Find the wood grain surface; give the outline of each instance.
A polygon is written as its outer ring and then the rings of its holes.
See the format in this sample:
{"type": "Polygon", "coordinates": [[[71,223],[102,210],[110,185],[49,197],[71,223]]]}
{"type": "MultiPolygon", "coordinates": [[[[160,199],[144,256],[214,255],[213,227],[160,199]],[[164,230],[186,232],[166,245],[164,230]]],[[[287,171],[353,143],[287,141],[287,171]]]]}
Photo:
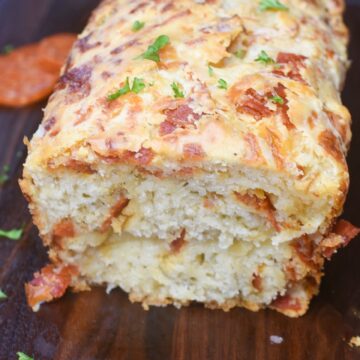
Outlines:
{"type": "MultiPolygon", "coordinates": [[[[102,288],[79,294],[68,293],[63,299],[42,307],[38,313],[31,312],[25,301],[23,284],[47,261],[46,253],[31,222],[26,203],[21,194],[17,183],[25,156],[25,148],[22,142],[23,136],[31,136],[40,122],[43,104],[21,110],[0,109],[0,165],[11,164],[11,179],[0,191],[0,229],[25,226],[25,233],[21,240],[13,241],[0,238],[0,288],[8,294],[8,300],[0,302],[0,360],[17,359],[16,352],[22,351],[38,360],[57,359],[68,360],[141,359],[178,360],[229,359],[289,359],[293,360],[314,359],[360,359],[360,350],[351,348],[347,343],[352,336],[360,334],[360,239],[355,240],[345,249],[339,252],[326,267],[320,295],[313,301],[309,312],[300,319],[290,319],[273,311],[263,311],[255,313],[240,308],[227,312],[208,310],[197,304],[177,311],[174,307],[154,308],[144,312],[139,304],[130,304],[123,292],[117,289],[108,296],[102,288]],[[270,335],[280,335],[284,340],[282,344],[271,344],[270,335]]],[[[18,45],[39,39],[48,34],[64,31],[80,32],[97,0],[0,0],[0,48],[6,44],[18,45]]],[[[352,182],[344,217],[360,226],[360,9],[353,1],[346,12],[346,21],[350,28],[352,36],[350,55],[353,61],[344,92],[344,101],[352,112],[354,136],[349,161],[352,182]]]]}

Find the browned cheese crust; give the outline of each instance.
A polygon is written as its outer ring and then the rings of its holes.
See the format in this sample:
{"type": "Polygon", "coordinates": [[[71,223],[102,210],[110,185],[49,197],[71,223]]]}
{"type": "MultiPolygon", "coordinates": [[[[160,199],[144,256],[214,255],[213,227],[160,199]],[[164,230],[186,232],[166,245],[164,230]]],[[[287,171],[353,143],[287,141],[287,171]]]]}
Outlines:
{"type": "MultiPolygon", "coordinates": [[[[344,0],[283,0],[285,9],[261,9],[260,1],[236,0],[152,0],[105,0],[93,13],[87,26],[73,47],[56,88],[45,110],[44,119],[29,145],[29,154],[21,183],[22,190],[29,201],[33,218],[46,245],[50,245],[50,258],[61,268],[68,239],[83,233],[85,225],[70,216],[51,222],[44,209],[40,209],[39,193],[35,186],[38,172],[69,172],[83,178],[99,172],[103,166],[130,165],[142,174],[164,179],[170,177],[187,179],[219,165],[233,170],[244,168],[278,174],[292,182],[299,192],[321,199],[328,196],[333,202],[318,233],[306,234],[291,240],[292,261],[286,270],[289,291],[267,305],[290,316],[297,316],[305,312],[310,298],[318,291],[324,260],[358,232],[347,223],[334,226],[343,206],[348,188],[349,176],[345,158],[351,138],[349,111],[341,104],[340,95],[348,63],[346,51],[348,33],[342,19],[344,0]],[[170,40],[157,52],[159,62],[141,57],[162,34],[170,40]],[[309,295],[294,302],[292,295],[299,286],[309,295]],[[127,92],[115,98],[108,98],[128,86],[127,92]],[[135,20],[145,23],[141,29],[133,29],[135,20]],[[139,90],[134,87],[138,80],[143,84],[139,90]]],[[[243,205],[263,215],[277,233],[286,230],[287,223],[277,220],[275,209],[267,195],[234,193],[235,198],[243,205]]],[[[100,234],[109,231],[113,220],[127,207],[129,200],[120,194],[96,229],[100,234]]],[[[255,311],[264,306],[237,298],[231,298],[222,303],[211,301],[205,306],[227,310],[234,306],[243,306],[255,311]]],[[[131,301],[141,301],[145,305],[175,303],[184,305],[189,302],[140,295],[135,292],[130,295],[131,301]]],[[[185,232],[172,241],[170,252],[180,253],[187,244],[185,232]]],[[[91,282],[81,275],[73,277],[71,286],[79,290],[86,289],[91,282]]],[[[261,292],[261,279],[254,274],[253,286],[261,292]]],[[[204,199],[205,207],[214,207],[211,199],[204,199]]]]}

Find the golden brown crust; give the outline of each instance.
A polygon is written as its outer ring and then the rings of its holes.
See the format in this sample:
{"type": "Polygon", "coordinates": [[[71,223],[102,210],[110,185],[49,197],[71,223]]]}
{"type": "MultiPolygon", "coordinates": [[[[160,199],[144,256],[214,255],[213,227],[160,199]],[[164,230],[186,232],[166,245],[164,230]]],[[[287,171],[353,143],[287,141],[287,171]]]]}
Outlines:
{"type": "MultiPolygon", "coordinates": [[[[279,173],[292,182],[302,197],[333,199],[333,207],[324,216],[322,235],[341,211],[348,187],[348,174],[345,158],[351,136],[349,112],[341,104],[339,95],[347,66],[346,46],[348,34],[342,20],[343,1],[310,2],[302,0],[290,1],[288,11],[259,11],[258,2],[241,0],[222,0],[207,1],[181,0],[174,2],[109,0],[102,2],[72,50],[57,87],[46,108],[44,120],[31,142],[21,187],[29,200],[31,211],[46,245],[51,243],[50,256],[54,263],[61,265],[62,238],[74,236],[76,219],[63,219],[52,229],[38,207],[34,176],[38,172],[70,172],[87,178],[106,165],[129,165],[143,174],[153,174],[160,178],[166,177],[166,167],[176,164],[174,176],[191,177],[204,170],[221,164],[229,173],[233,169],[259,169],[269,174],[279,173]],[[167,35],[171,42],[159,51],[160,62],[139,57],[159,35],[167,35]],[[108,96],[126,85],[128,79],[131,87],[137,77],[146,85],[141,91],[133,91],[110,101],[108,96]],[[144,28],[136,32],[130,28],[136,19],[145,22],[144,28]],[[175,99],[172,87],[175,82],[185,97],[175,99]],[[264,53],[268,56],[267,60],[260,60],[264,53]]],[[[293,257],[283,268],[289,286],[269,306],[290,316],[299,316],[306,311],[310,297],[317,292],[324,260],[346,242],[346,235],[357,231],[343,225],[343,234],[333,233],[321,241],[314,235],[305,235],[293,241],[293,257]]],[[[240,194],[239,201],[263,214],[277,232],[292,227],[279,217],[267,194],[261,199],[252,195],[240,194]]],[[[222,303],[210,302],[205,306],[227,310],[235,306],[243,306],[255,311],[269,304],[257,304],[235,297],[222,303]]],[[[107,231],[115,217],[129,204],[124,195],[110,210],[101,227],[101,231],[107,231]]],[[[163,299],[131,293],[130,300],[143,302],[143,306],[179,303],[176,299],[163,299]]],[[[186,243],[184,230],[170,247],[176,255],[186,243]]],[[[72,286],[78,289],[87,288],[89,281],[79,277],[73,279],[72,286]]],[[[261,292],[261,276],[254,272],[252,287],[261,292]]]]}
{"type": "Polygon", "coordinates": [[[257,2],[233,1],[231,7],[223,1],[205,2],[182,0],[163,10],[165,5],[162,1],[143,4],[142,2],[108,1],[100,6],[74,48],[59,84],[47,107],[43,124],[33,142],[29,162],[67,166],[77,171],[92,171],[86,155],[79,155],[78,151],[84,148],[99,155],[97,161],[116,158],[120,161],[126,161],[144,148],[153,153],[146,161],[159,165],[169,159],[188,162],[225,160],[230,164],[249,163],[253,166],[275,167],[291,173],[290,168],[297,163],[294,144],[290,145],[287,140],[295,132],[305,132],[315,140],[308,151],[321,151],[316,143],[322,147],[324,156],[328,152],[340,167],[350,138],[348,113],[339,103],[337,95],[347,62],[345,47],[347,39],[341,20],[341,6],[331,2],[325,6],[316,3],[308,4],[305,10],[300,1],[289,4],[289,11],[259,12],[257,2]],[[171,43],[160,51],[160,63],[147,60],[135,59],[161,34],[168,35],[171,43]],[[124,84],[127,77],[144,79],[145,87],[139,94],[129,93],[113,101],[107,101],[106,97],[124,84]],[[185,99],[172,99],[171,84],[180,80],[185,99]],[[265,49],[278,65],[265,65],[255,59],[265,49]],[[131,24],[141,15],[145,23],[144,29],[138,32],[131,31],[131,24]],[[232,55],[239,47],[242,38],[241,50],[246,50],[243,60],[232,55]],[[217,81],[222,77],[228,82],[228,89],[219,89],[217,81]],[[112,36],[115,25],[119,23],[120,42],[112,36]],[[316,126],[309,130],[306,121],[311,115],[316,126]],[[336,54],[331,58],[323,58],[322,54],[329,50],[336,54]],[[69,150],[79,158],[66,160],[69,150]],[[213,65],[213,75],[208,74],[208,64],[213,65]],[[302,42],[310,42],[310,48],[301,46],[302,42]],[[281,103],[270,99],[280,95],[281,103]],[[193,55],[195,50],[199,53],[199,59],[193,55]],[[57,126],[48,127],[50,121],[57,126]],[[322,17],[332,24],[322,22],[322,17]],[[298,46],[293,46],[295,36],[298,46]]]}
{"type": "MultiPolygon", "coordinates": [[[[342,6],[331,1],[326,4],[312,3],[304,7],[298,2],[292,2],[286,12],[260,12],[256,2],[232,1],[197,2],[192,0],[177,1],[163,13],[163,1],[143,4],[140,0],[129,2],[112,0],[102,4],[94,13],[90,22],[73,49],[58,86],[47,107],[43,123],[29,145],[29,156],[26,162],[22,187],[29,199],[33,198],[30,171],[39,167],[45,170],[66,169],[83,175],[95,173],[100,164],[131,164],[146,172],[162,175],[162,166],[172,161],[193,171],[208,164],[225,163],[229,168],[245,166],[280,172],[294,180],[297,187],[317,197],[325,195],[336,199],[328,221],[340,214],[348,186],[348,173],[344,159],[350,140],[350,115],[339,101],[340,84],[343,80],[347,63],[346,49],[347,37],[341,17],[342,6]],[[160,63],[136,58],[161,34],[168,35],[171,43],[160,51],[160,63]],[[144,80],[145,88],[137,94],[129,93],[110,102],[105,98],[124,84],[128,76],[132,82],[135,77],[144,80]],[[258,55],[264,50],[277,64],[264,64],[256,60],[258,55]],[[138,19],[139,13],[145,23],[144,29],[138,32],[131,31],[132,22],[138,19]],[[173,82],[178,82],[184,93],[185,98],[174,98],[171,87],[173,82]],[[219,79],[226,79],[228,89],[219,89],[219,79]],[[112,36],[118,23],[121,42],[112,36]],[[238,50],[245,50],[242,60],[233,55],[238,50]],[[334,55],[329,58],[322,57],[328,50],[334,55]],[[209,73],[209,64],[213,73],[209,73]]],[[[47,233],[34,202],[29,206],[42,233],[47,233]]]]}
{"type": "MultiPolygon", "coordinates": [[[[311,297],[318,293],[318,286],[314,286],[312,287],[307,287],[307,294],[305,298],[293,298],[288,294],[280,296],[269,305],[263,304],[263,305],[245,300],[239,297],[229,299],[224,302],[220,303],[216,301],[205,302],[203,307],[213,310],[222,310],[226,312],[236,307],[243,307],[251,311],[256,312],[267,307],[268,306],[277,311],[289,317],[298,317],[304,315],[308,308],[311,297]]],[[[129,300],[132,302],[137,302],[141,303],[144,309],[148,310],[150,306],[164,306],[176,304],[176,306],[188,306],[193,302],[189,301],[179,301],[176,299],[169,298],[165,299],[157,299],[156,297],[140,296],[135,293],[129,293],[129,300]]],[[[298,283],[303,287],[303,281],[298,283]]],[[[292,285],[296,287],[296,283],[292,285]]]]}

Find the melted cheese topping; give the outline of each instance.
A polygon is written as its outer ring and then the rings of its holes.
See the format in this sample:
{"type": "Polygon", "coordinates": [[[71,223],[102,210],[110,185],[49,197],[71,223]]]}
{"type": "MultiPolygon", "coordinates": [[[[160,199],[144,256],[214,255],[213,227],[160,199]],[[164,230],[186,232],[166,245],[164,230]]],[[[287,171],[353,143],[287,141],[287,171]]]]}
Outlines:
{"type": "Polygon", "coordinates": [[[302,187],[311,187],[318,193],[333,191],[348,181],[344,157],[350,138],[350,115],[340,100],[339,92],[343,82],[347,63],[346,49],[347,31],[341,18],[343,8],[339,1],[322,1],[288,0],[283,2],[289,9],[285,11],[260,11],[258,1],[232,0],[195,1],[191,0],[171,1],[105,0],[94,13],[88,25],[73,48],[58,85],[46,108],[43,122],[32,141],[28,163],[56,167],[65,164],[69,158],[88,163],[115,159],[128,161],[130,156],[142,165],[162,166],[168,163],[174,163],[243,165],[279,171],[300,181],[302,187]],[[123,86],[128,77],[131,84],[135,77],[144,80],[145,88],[137,94],[131,92],[111,102],[106,98],[123,86]],[[171,42],[159,52],[161,62],[138,58],[161,35],[167,35],[171,42]],[[171,85],[175,81],[186,96],[182,99],[175,99],[171,85]],[[263,50],[273,60],[267,64],[257,60],[263,50]],[[144,27],[138,31],[132,31],[132,25],[136,20],[144,22],[144,27]],[[219,79],[226,81],[227,89],[219,88],[219,79]],[[241,59],[235,55],[239,49],[242,54],[241,59]]]}

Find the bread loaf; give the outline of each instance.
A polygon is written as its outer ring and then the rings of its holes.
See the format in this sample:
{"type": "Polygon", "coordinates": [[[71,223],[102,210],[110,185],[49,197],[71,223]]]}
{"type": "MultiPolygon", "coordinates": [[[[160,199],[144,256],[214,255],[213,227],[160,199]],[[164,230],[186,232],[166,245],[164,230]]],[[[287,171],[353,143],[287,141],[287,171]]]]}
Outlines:
{"type": "Polygon", "coordinates": [[[142,1],[108,0],[102,2],[72,49],[56,89],[45,110],[44,119],[30,143],[21,186],[52,262],[26,286],[29,303],[36,311],[40,303],[62,295],[68,286],[83,291],[93,285],[104,284],[109,291],[118,286],[128,293],[131,301],[140,301],[146,309],[150,305],[186,305],[193,301],[204,303],[207,307],[227,310],[235,306],[242,306],[255,311],[265,307],[273,308],[289,316],[304,315],[312,296],[318,292],[324,261],[357,234],[358,230],[344,220],[336,221],[342,210],[349,183],[349,176],[345,158],[351,137],[349,112],[341,103],[340,94],[348,64],[346,49],[349,34],[342,20],[343,0],[284,0],[280,1],[212,0],[142,1]]]}

